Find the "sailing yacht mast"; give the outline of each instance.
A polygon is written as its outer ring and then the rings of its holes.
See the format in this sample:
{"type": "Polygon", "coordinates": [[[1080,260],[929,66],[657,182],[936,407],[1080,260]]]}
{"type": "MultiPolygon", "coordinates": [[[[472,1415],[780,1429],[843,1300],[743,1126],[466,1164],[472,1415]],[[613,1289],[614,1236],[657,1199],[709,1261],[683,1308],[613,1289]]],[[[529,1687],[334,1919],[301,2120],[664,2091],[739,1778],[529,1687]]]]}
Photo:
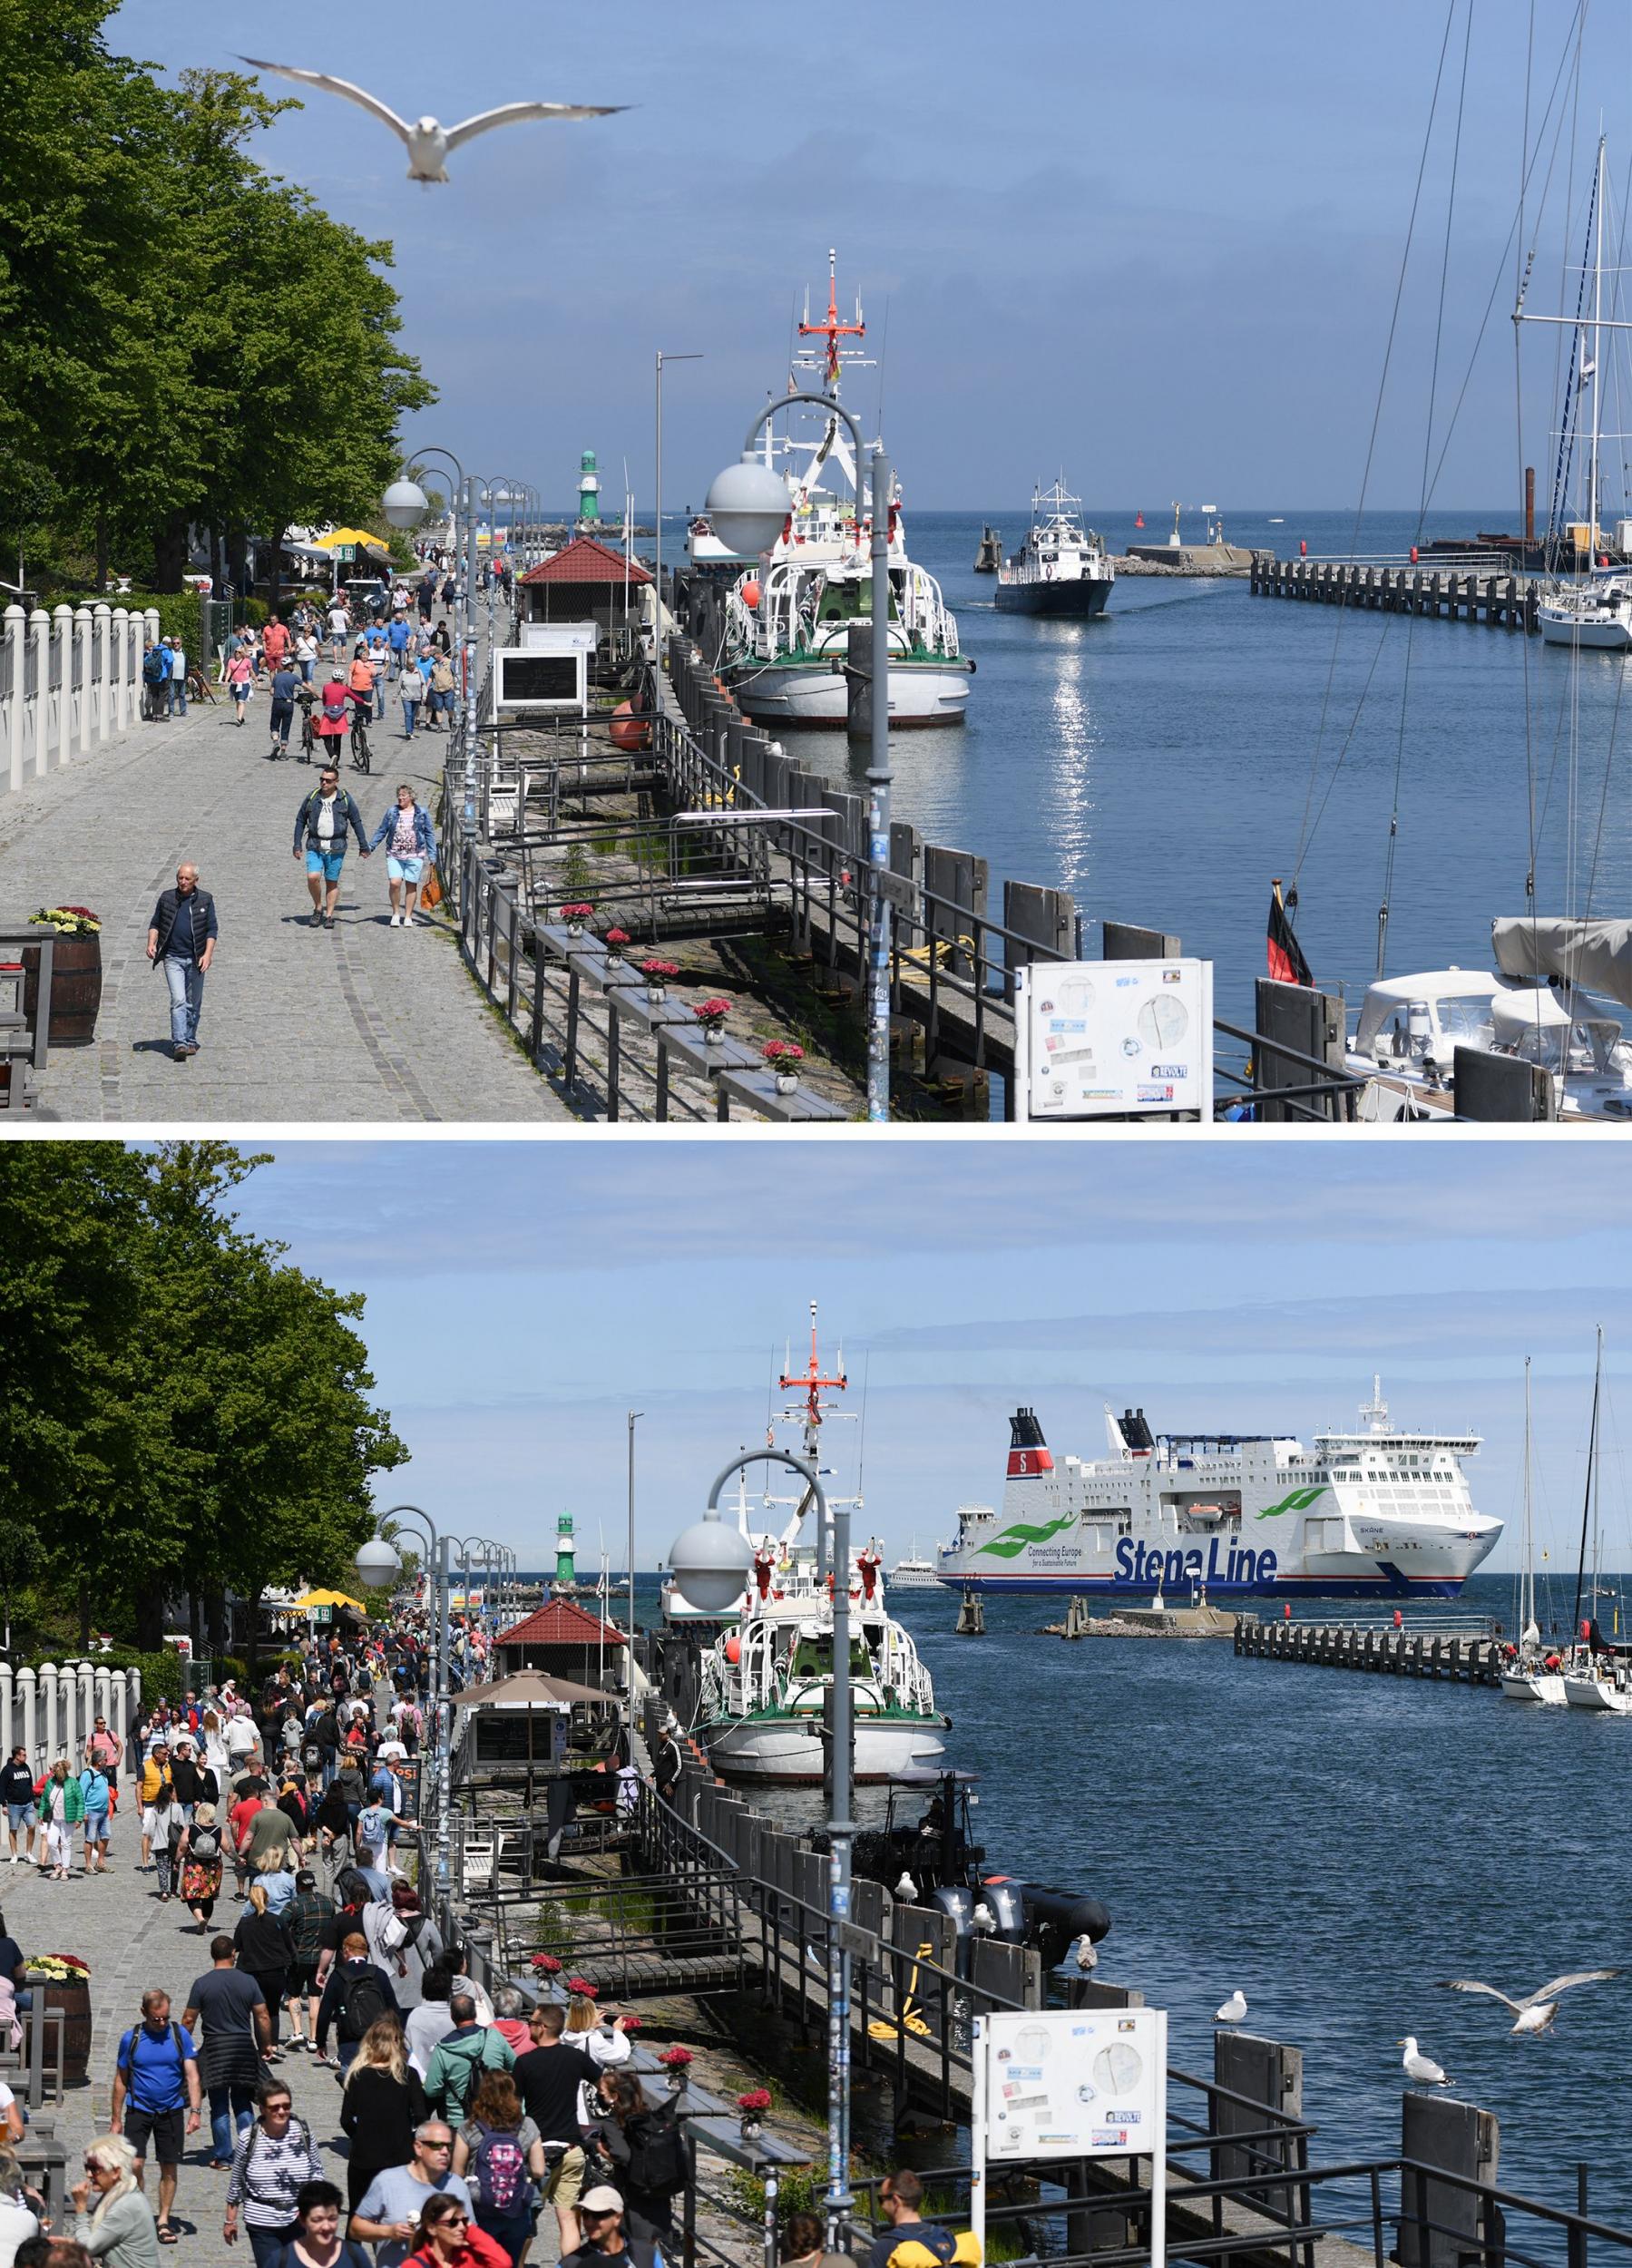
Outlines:
{"type": "Polygon", "coordinates": [[[1598,1432],[1603,1333],[1601,1325],[1598,1327],[1594,1388],[1589,1431],[1588,1456],[1572,1626],[1574,1633],[1579,1634],[1581,1596],[1585,1579],[1588,1526],[1596,1502],[1598,1452],[1598,1432]]]}
{"type": "Polygon", "coordinates": [[[1592,421],[1588,477],[1588,526],[1589,565],[1595,563],[1598,557],[1599,463],[1602,390],[1598,376],[1601,362],[1605,140],[1601,134],[1598,145],[1595,242],[1594,247],[1594,296],[1592,358],[1590,374],[1592,381],[1592,421]]]}
{"type": "Polygon", "coordinates": [[[1531,1357],[1525,1356],[1523,1479],[1523,1559],[1520,1584],[1520,1645],[1534,1645],[1539,1635],[1535,1611],[1535,1598],[1531,1480],[1531,1357]]]}

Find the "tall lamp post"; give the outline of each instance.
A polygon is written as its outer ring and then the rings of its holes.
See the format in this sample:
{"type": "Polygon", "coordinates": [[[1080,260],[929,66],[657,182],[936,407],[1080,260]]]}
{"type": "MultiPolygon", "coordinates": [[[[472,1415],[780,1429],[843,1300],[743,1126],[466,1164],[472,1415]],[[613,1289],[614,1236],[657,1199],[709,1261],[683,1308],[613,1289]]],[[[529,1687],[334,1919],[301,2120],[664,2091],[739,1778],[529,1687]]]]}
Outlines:
{"type": "MultiPolygon", "coordinates": [[[[434,1641],[432,1696],[436,1790],[436,1839],[435,1901],[437,1927],[446,1935],[448,1927],[450,1810],[447,1652],[447,1600],[449,1538],[437,1529],[430,1515],[418,1506],[399,1503],[379,1516],[380,1526],[410,1518],[422,1521],[429,1542],[430,1596],[434,1641]]],[[[364,1582],[374,1587],[391,1580],[401,1571],[401,1559],[393,1540],[383,1533],[360,1547],[354,1561],[364,1582]]]]}
{"type": "Polygon", "coordinates": [[[628,1619],[630,1674],[629,1686],[632,1726],[632,1709],[634,1692],[635,1594],[635,1426],[643,1413],[632,1411],[627,1413],[628,1447],[627,1531],[628,1565],[628,1619]]]}
{"type": "Polygon", "coordinates": [[[675,1586],[692,1608],[703,1613],[725,1613],[745,1589],[752,1569],[752,1550],[739,1530],[720,1520],[718,1507],[724,1486],[738,1473],[757,1461],[778,1462],[801,1477],[814,1498],[819,1536],[832,1520],[833,1667],[828,1887],[828,2183],[826,2204],[827,2250],[844,2251],[854,2202],[850,2188],[850,1956],[842,1941],[851,1914],[853,1729],[849,1628],[850,1507],[844,1503],[830,1510],[817,1472],[808,1462],[787,1451],[768,1449],[741,1454],[726,1466],[712,1485],[704,1519],[685,1530],[670,1548],[668,1559],[675,1586]]]}
{"type": "MultiPolygon", "coordinates": [[[[887,1122],[890,1113],[889,1064],[891,911],[888,896],[891,776],[888,700],[888,575],[890,465],[880,444],[872,455],[870,697],[869,790],[870,946],[867,1096],[869,1121],[887,1122]]],[[[817,406],[848,425],[855,448],[858,531],[863,493],[864,447],[859,422],[839,401],[821,394],[790,394],[763,406],[750,424],[739,463],[720,472],[709,488],[706,506],[711,523],[734,552],[751,555],[770,549],[792,504],[786,481],[755,454],[755,440],[767,419],[790,405],[817,406]]]]}
{"type": "Polygon", "coordinates": [[[655,357],[655,447],[654,486],[655,490],[654,636],[654,664],[660,671],[662,665],[662,495],[663,372],[667,362],[707,358],[700,351],[667,354],[660,348],[655,357]]]}
{"type": "MultiPolygon", "coordinates": [[[[473,589],[474,564],[474,484],[451,452],[433,445],[415,448],[415,455],[445,457],[456,474],[454,494],[455,537],[457,543],[461,501],[464,508],[465,535],[464,567],[458,576],[461,611],[460,637],[464,666],[465,698],[465,734],[462,836],[468,842],[475,833],[475,727],[476,696],[473,589]]],[[[429,510],[429,500],[419,483],[405,478],[391,484],[382,501],[383,513],[391,525],[406,529],[416,525],[429,510]]]]}

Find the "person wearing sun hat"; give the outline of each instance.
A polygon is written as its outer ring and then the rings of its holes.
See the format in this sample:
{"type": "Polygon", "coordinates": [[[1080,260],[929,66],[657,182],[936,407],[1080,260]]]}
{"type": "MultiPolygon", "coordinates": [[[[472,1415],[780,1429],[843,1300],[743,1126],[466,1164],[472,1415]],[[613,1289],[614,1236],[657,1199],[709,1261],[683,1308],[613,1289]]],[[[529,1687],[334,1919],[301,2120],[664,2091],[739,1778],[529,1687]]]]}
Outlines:
{"type": "Polygon", "coordinates": [[[650,2242],[624,2230],[623,2202],[618,2191],[608,2184],[599,2184],[586,2191],[579,2201],[578,2211],[584,2233],[580,2247],[562,2258],[561,2268],[619,2268],[622,2263],[630,2268],[654,2268],[656,2247],[650,2242]]]}

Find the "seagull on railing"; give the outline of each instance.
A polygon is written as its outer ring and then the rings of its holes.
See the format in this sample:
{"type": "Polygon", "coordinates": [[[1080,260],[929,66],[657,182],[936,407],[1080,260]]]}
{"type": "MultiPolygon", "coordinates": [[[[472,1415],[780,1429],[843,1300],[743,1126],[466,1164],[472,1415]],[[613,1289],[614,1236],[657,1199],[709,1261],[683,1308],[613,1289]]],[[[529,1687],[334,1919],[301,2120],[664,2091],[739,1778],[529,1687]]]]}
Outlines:
{"type": "Polygon", "coordinates": [[[1244,2019],[1247,2011],[1247,2003],[1245,1996],[1238,1988],[1216,2011],[1215,2021],[1223,2024],[1236,2024],[1244,2019]]]}
{"type": "Polygon", "coordinates": [[[445,160],[449,152],[478,135],[503,125],[531,121],[576,121],[612,114],[627,106],[592,106],[533,102],[515,102],[471,117],[452,128],[444,128],[435,118],[425,115],[410,123],[398,117],[388,106],[355,84],[327,73],[239,56],[252,67],[340,96],[366,111],[398,135],[410,154],[408,179],[426,184],[448,181],[445,160]]]}
{"type": "Polygon", "coordinates": [[[1408,2077],[1420,2084],[1432,2086],[1448,2086],[1452,2084],[1443,2068],[1436,2062],[1419,2052],[1415,2036],[1406,2036],[1396,2043],[1403,2048],[1402,2068],[1408,2077]]]}
{"type": "Polygon", "coordinates": [[[1551,2028],[1558,2011],[1559,1997],[1568,1989],[1592,1981],[1611,1980],[1622,1973],[1619,1968],[1606,1968],[1569,1973],[1555,1978],[1522,1999],[1513,1999],[1487,1983],[1468,1980],[1442,1980],[1445,1989],[1488,1996],[1500,2002],[1517,2017],[1509,2035],[1536,2035],[1551,2028]]]}
{"type": "Polygon", "coordinates": [[[1091,1972],[1098,1965],[1099,1957],[1098,1952],[1090,1936],[1085,1931],[1075,1942],[1071,1950],[1071,1956],[1078,1970],[1085,1974],[1091,1972]]]}
{"type": "Polygon", "coordinates": [[[894,1888],[894,1896],[907,1902],[914,1902],[917,1895],[916,1885],[910,1874],[904,1871],[894,1888]]]}

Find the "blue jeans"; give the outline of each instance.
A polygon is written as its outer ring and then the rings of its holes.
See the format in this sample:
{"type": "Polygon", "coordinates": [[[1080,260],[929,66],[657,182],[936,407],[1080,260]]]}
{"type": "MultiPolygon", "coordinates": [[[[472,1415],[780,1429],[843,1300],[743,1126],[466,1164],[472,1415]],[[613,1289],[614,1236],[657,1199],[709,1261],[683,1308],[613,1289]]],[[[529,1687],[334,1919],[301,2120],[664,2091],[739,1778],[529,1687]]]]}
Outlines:
{"type": "Polygon", "coordinates": [[[246,2223],[246,2231],[250,2245],[254,2268],[271,2268],[286,2246],[298,2232],[293,2224],[285,2228],[265,2228],[246,2223]]]}
{"type": "Polygon", "coordinates": [[[405,696],[403,702],[403,709],[406,737],[413,738],[415,728],[419,703],[417,699],[410,699],[405,696]]]}
{"type": "Polygon", "coordinates": [[[167,703],[167,715],[179,712],[184,718],[188,712],[185,678],[171,677],[166,683],[167,703]]]}
{"type": "Polygon", "coordinates": [[[195,960],[166,955],[162,965],[170,992],[171,1041],[174,1045],[195,1044],[205,973],[195,960]]]}
{"type": "Polygon", "coordinates": [[[232,2157],[236,2138],[251,2122],[254,2113],[254,2089],[252,2086],[233,2083],[229,2086],[212,2087],[208,2091],[214,2157],[220,2161],[232,2157]]]}

